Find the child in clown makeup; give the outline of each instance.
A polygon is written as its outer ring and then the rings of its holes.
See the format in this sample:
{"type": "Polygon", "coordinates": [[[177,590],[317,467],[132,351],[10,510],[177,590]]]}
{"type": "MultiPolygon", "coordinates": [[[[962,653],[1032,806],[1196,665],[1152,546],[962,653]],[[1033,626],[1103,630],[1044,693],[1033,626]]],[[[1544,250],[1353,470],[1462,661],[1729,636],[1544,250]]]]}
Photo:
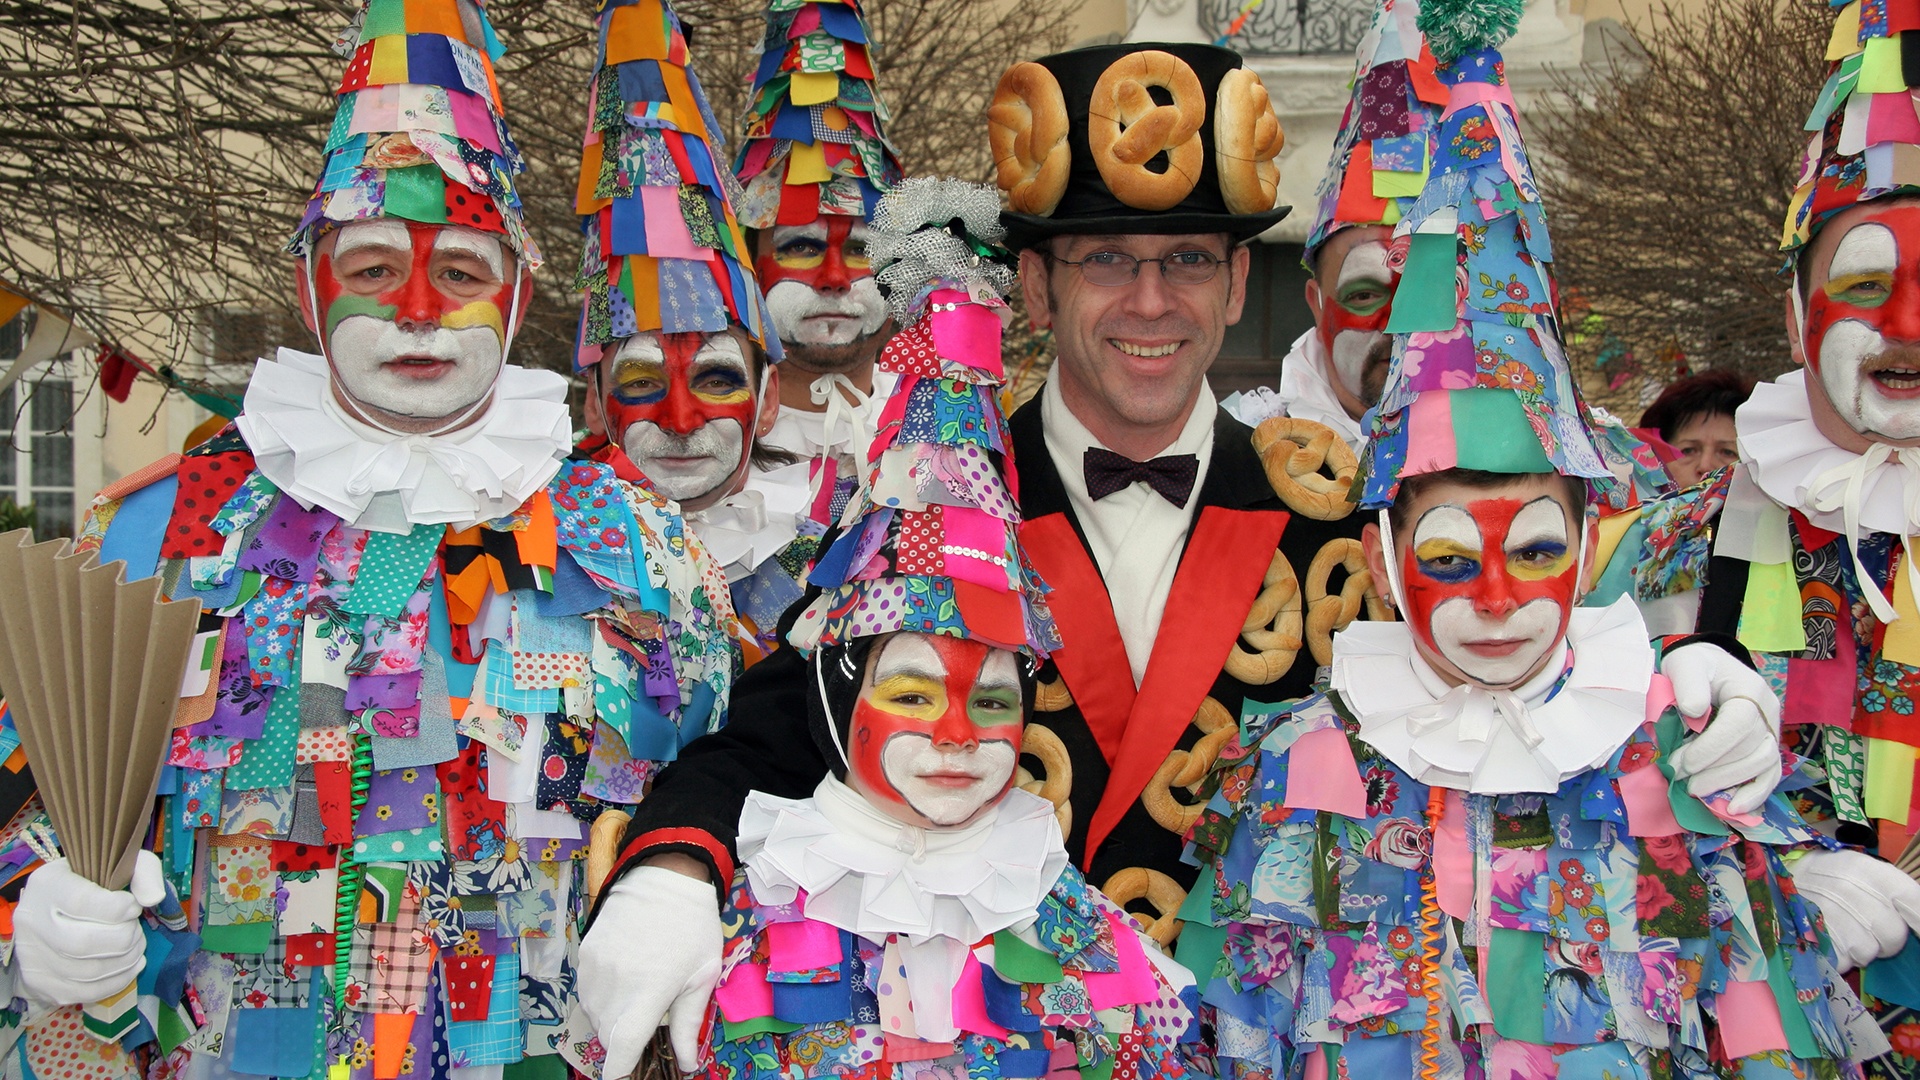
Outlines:
{"type": "Polygon", "coordinates": [[[1372,524],[1363,533],[1363,545],[1374,580],[1388,582],[1425,662],[1450,683],[1472,682],[1488,688],[1512,688],[1538,675],[1555,655],[1583,589],[1581,551],[1593,542],[1594,523],[1586,513],[1586,482],[1549,473],[1484,473],[1467,470],[1452,470],[1406,477],[1387,516],[1394,539],[1390,566],[1384,530],[1372,524]]]}

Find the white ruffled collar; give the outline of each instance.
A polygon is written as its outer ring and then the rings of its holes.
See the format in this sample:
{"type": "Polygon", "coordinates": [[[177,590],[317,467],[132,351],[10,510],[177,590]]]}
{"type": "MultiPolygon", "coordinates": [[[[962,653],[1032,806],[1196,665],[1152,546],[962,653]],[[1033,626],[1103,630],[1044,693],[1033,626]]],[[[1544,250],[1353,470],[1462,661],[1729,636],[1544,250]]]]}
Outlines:
{"type": "Polygon", "coordinates": [[[397,436],[356,421],[341,410],[332,393],[326,359],[283,347],[274,360],[260,359],[247,386],[243,414],[235,421],[263,474],[306,507],[321,506],[359,529],[400,533],[417,524],[451,524],[463,528],[512,513],[551,479],[571,448],[565,379],[554,373],[511,366],[503,368],[492,403],[477,421],[457,432],[439,436],[397,436]]]}
{"type": "Polygon", "coordinates": [[[747,481],[742,490],[709,508],[685,514],[712,557],[725,571],[730,583],[743,579],[794,540],[811,503],[809,463],[803,461],[766,470],[750,469],[747,481]]]}
{"type": "Polygon", "coordinates": [[[1324,347],[1317,333],[1310,328],[1295,341],[1282,363],[1279,395],[1285,402],[1288,416],[1310,420],[1332,428],[1351,446],[1357,447],[1364,440],[1360,425],[1340,403],[1326,375],[1328,363],[1324,347]]]}
{"type": "Polygon", "coordinates": [[[1483,794],[1556,791],[1565,780],[1603,764],[1645,720],[1647,690],[1654,671],[1654,657],[1641,616],[1629,596],[1605,608],[1575,608],[1562,649],[1538,676],[1511,691],[1489,691],[1475,686],[1451,687],[1419,657],[1410,626],[1401,622],[1358,622],[1334,636],[1331,687],[1359,721],[1361,738],[1420,783],[1483,794]]]}
{"type": "MultiPolygon", "coordinates": [[[[1860,561],[1858,546],[1864,532],[1885,532],[1904,537],[1920,534],[1920,448],[1897,448],[1876,442],[1863,454],[1837,446],[1817,427],[1806,396],[1806,370],[1799,369],[1757,386],[1735,414],[1741,458],[1757,487],[1774,502],[1801,511],[1814,526],[1845,536],[1863,598],[1881,622],[1895,621],[1899,615],[1860,561]]],[[[1909,562],[1910,585],[1915,570],[1909,562]]]]}
{"type": "Polygon", "coordinates": [[[786,800],[755,791],[749,795],[739,823],[738,849],[757,903],[776,906],[793,903],[804,891],[804,915],[878,943],[897,934],[911,992],[918,1037],[936,1042],[957,1035],[949,1009],[971,945],[992,934],[1031,921],[1069,862],[1052,803],[1016,787],[978,821],[957,829],[921,830],[886,817],[836,778],[827,776],[808,800],[786,800]]]}

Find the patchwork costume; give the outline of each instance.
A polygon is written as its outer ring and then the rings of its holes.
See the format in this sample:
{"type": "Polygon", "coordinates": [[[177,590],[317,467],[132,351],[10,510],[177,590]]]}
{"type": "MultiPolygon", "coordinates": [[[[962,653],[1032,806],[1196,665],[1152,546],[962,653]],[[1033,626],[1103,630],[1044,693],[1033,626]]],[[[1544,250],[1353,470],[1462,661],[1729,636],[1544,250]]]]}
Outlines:
{"type": "Polygon", "coordinates": [[[1179,958],[1197,973],[1214,1013],[1221,1076],[1582,1077],[1859,1075],[1855,1061],[1885,1049],[1877,1029],[1839,975],[1815,908],[1796,892],[1783,854],[1819,841],[1781,794],[1752,814],[1732,814],[1725,795],[1694,799],[1667,760],[1688,733],[1636,607],[1624,598],[1604,608],[1572,608],[1585,565],[1551,529],[1521,534],[1520,515],[1540,505],[1566,513],[1550,496],[1526,505],[1473,472],[1583,478],[1594,495],[1618,482],[1597,449],[1548,304],[1551,249],[1496,45],[1511,29],[1482,28],[1450,3],[1428,0],[1414,28],[1437,42],[1435,78],[1449,89],[1448,112],[1426,142],[1435,163],[1395,242],[1405,247],[1405,270],[1394,298],[1394,362],[1380,406],[1369,413],[1362,504],[1378,511],[1410,496],[1403,479],[1461,469],[1485,503],[1450,494],[1407,522],[1403,562],[1387,515],[1380,517],[1397,602],[1414,623],[1359,623],[1335,635],[1328,684],[1300,701],[1243,705],[1213,778],[1218,787],[1191,836],[1205,875],[1188,902],[1179,958]],[[1442,605],[1481,637],[1524,642],[1521,612],[1551,601],[1570,614],[1538,665],[1516,683],[1470,681],[1475,669],[1438,637],[1442,605]],[[1445,511],[1485,529],[1486,551],[1437,526],[1445,511]],[[1524,289],[1454,289],[1456,267],[1469,280],[1523,281],[1524,289]],[[1524,561],[1535,548],[1559,554],[1549,569],[1524,561]],[[1443,676],[1421,644],[1461,669],[1443,676]],[[1514,295],[1542,297],[1540,305],[1512,309],[1514,295]]]}
{"type": "MultiPolygon", "coordinates": [[[[871,252],[844,234],[870,218],[880,197],[900,182],[903,170],[885,129],[892,117],[877,87],[869,27],[858,1],[778,2],[769,3],[735,170],[745,188],[740,219],[749,228],[766,232],[781,226],[825,225],[824,249],[817,262],[838,261],[844,278],[865,277],[871,252]]],[[[861,394],[844,374],[817,377],[814,400],[826,407],[817,412],[781,405],[773,428],[760,442],[796,456],[805,464],[758,472],[749,485],[765,487],[770,505],[777,487],[782,504],[793,504],[795,543],[751,567],[751,581],[734,574],[736,607],[765,652],[776,644],[779,616],[804,593],[805,566],[817,551],[819,538],[837,521],[860,483],[860,450],[873,436],[875,410],[891,393],[891,376],[876,371],[872,395],[861,394]]],[[[813,280],[796,277],[795,284],[811,289],[813,280]]],[[[789,367],[790,378],[811,377],[789,367]]]]}
{"type": "MultiPolygon", "coordinates": [[[[593,86],[593,116],[581,157],[576,207],[587,241],[578,278],[585,289],[575,371],[585,372],[601,364],[603,392],[621,342],[636,334],[715,334],[736,326],[765,350],[767,364],[782,360],[738,213],[742,192],[725,159],[725,141],[691,61],[682,25],[669,2],[650,0],[637,4],[608,4],[604,16],[610,20],[593,86]]],[[[765,470],[749,468],[744,489],[686,517],[725,574],[731,598],[759,615],[741,622],[740,645],[751,663],[772,644],[757,622],[768,625],[801,593],[797,583],[813,545],[793,546],[809,511],[805,462],[765,470]]],[[[625,460],[603,433],[595,433],[580,449],[598,461],[625,460]]]]}
{"type": "MultiPolygon", "coordinates": [[[[1009,485],[1022,518],[1021,543],[1047,584],[1063,644],[1045,663],[1023,762],[1039,791],[1059,808],[1068,850],[1090,881],[1152,923],[1157,940],[1170,943],[1178,929],[1175,916],[1196,871],[1180,862],[1181,836],[1201,810],[1195,795],[1243,700],[1286,700],[1308,692],[1316,665],[1328,660],[1330,632],[1378,601],[1360,564],[1357,520],[1344,496],[1353,474],[1321,475],[1304,449],[1322,429],[1312,425],[1256,446],[1252,431],[1203,401],[1167,455],[1176,475],[1165,490],[1124,478],[1094,499],[1085,463],[1097,444],[1050,387],[1012,416],[1003,437],[1021,466],[1009,485]]],[[[707,862],[722,882],[734,875],[736,826],[748,790],[801,799],[816,787],[828,764],[805,734],[809,680],[799,659],[774,654],[747,674],[736,691],[733,726],[694,747],[663,775],[628,831],[618,877],[652,854],[677,851],[707,862]]],[[[1220,231],[1247,238],[1276,221],[1285,210],[1228,208],[1210,152],[1205,172],[1183,201],[1164,212],[1129,207],[1104,187],[1085,142],[1089,101],[1103,72],[1146,54],[1192,74],[1212,104],[1226,85],[1258,85],[1231,52],[1196,45],[1082,49],[1022,65],[1002,85],[1053,86],[1072,117],[1073,174],[1044,213],[1007,213],[1008,234],[1024,245],[1057,231],[1103,227],[1137,232],[1220,231]]],[[[824,557],[812,584],[831,590],[837,572],[824,557]]],[[[1270,107],[1249,115],[1227,112],[1244,135],[1270,107]]],[[[884,437],[866,454],[869,471],[886,460],[884,437]]],[[[1194,137],[1216,140],[1217,108],[1194,137]]]]}
{"type": "MultiPolygon", "coordinates": [[[[1837,446],[1815,423],[1808,397],[1821,357],[1814,350],[1807,366],[1760,385],[1735,416],[1742,460],[1687,492],[1648,505],[1617,524],[1618,547],[1601,582],[1605,595],[1632,595],[1662,631],[1698,629],[1737,635],[1784,700],[1785,745],[1800,757],[1803,782],[1792,794],[1801,813],[1844,843],[1903,863],[1916,827],[1914,769],[1920,731],[1913,721],[1913,690],[1920,682],[1910,538],[1920,533],[1913,511],[1913,450],[1889,446],[1868,432],[1866,454],[1837,446]]],[[[1803,321],[1810,301],[1808,246],[1839,212],[1920,191],[1907,161],[1914,141],[1901,128],[1869,122],[1906,100],[1912,74],[1885,63],[1904,39],[1897,16],[1870,5],[1841,5],[1827,53],[1830,72],[1806,122],[1809,143],[1782,236],[1803,321]]],[[[1920,956],[1910,937],[1906,951],[1866,966],[1861,990],[1891,1039],[1894,1053],[1867,1066],[1872,1076],[1920,1076],[1920,995],[1910,989],[1920,956]]],[[[1913,310],[1915,297],[1901,291],[1884,301],[1889,318],[1913,310]]]]}
{"type": "MultiPolygon", "coordinates": [[[[140,1006],[121,1029],[77,1036],[77,1006],[30,1017],[15,1049],[28,1075],[94,1076],[444,1077],[475,1067],[525,1075],[597,1070],[594,1033],[575,1017],[573,986],[589,829],[606,809],[636,804],[659,763],[724,721],[734,671],[732,606],[719,568],[679,517],[620,461],[566,460],[570,433],[564,379],[505,365],[483,411],[452,434],[402,435],[370,425],[342,406],[323,357],[286,350],[258,364],[234,426],[183,457],[168,457],[101,493],[78,545],[203,605],[197,658],[181,700],[149,845],[160,855],[170,895],[147,923],[140,1006]]],[[[418,226],[456,224],[498,234],[524,264],[537,263],[514,184],[521,167],[493,82],[501,48],[483,8],[461,2],[371,0],[346,41],[352,48],[322,175],[289,250],[309,260],[325,231],[374,217],[418,226]]],[[[665,31],[661,8],[641,4],[602,11],[603,49],[634,37],[634,15],[665,31]]]]}
{"type": "MultiPolygon", "coordinates": [[[[892,816],[867,791],[896,781],[856,748],[868,729],[842,730],[840,700],[857,691],[865,658],[914,634],[984,643],[1031,663],[1059,644],[1045,590],[1015,539],[1019,519],[998,464],[1012,465],[999,408],[1001,311],[1013,276],[991,245],[1001,234],[995,193],[956,181],[914,180],[888,194],[875,217],[875,257],[891,278],[902,329],[879,359],[898,376],[897,391],[882,407],[878,458],[811,579],[821,591],[794,626],[791,645],[813,665],[825,712],[813,728],[834,769],[806,800],[749,794],[738,828],[741,862],[722,919],[728,941],[710,1024],[711,1078],[790,1075],[1043,1077],[1056,1070],[1177,1078],[1186,1075],[1177,1044],[1198,1035],[1190,975],[1152,948],[1120,907],[1100,896],[1070,865],[1054,805],[1011,786],[959,824],[922,827],[892,816]]],[[[1005,721],[965,720],[969,739],[993,738],[1005,721]]]]}

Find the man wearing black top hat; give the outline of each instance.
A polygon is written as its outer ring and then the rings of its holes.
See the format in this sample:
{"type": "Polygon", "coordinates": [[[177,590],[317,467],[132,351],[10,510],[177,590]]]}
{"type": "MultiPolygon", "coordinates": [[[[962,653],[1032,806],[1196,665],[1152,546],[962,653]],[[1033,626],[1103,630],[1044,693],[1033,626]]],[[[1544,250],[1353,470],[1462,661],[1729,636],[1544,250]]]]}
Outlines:
{"type": "MultiPolygon", "coordinates": [[[[1333,632],[1361,613],[1384,615],[1357,541],[1362,523],[1347,498],[1357,464],[1331,428],[1287,417],[1266,422],[1257,434],[1217,407],[1204,376],[1245,305],[1250,240],[1289,212],[1276,205],[1280,128],[1260,81],[1231,50],[1192,44],[1138,44],[1087,48],[1015,65],[1003,76],[989,114],[1000,185],[1012,208],[1003,214],[1033,320],[1053,333],[1057,356],[1043,392],[1011,417],[1024,547],[1053,592],[1048,601],[1064,642],[1040,671],[1035,715],[1024,744],[1025,786],[1055,801],[1072,858],[1092,882],[1139,915],[1157,941],[1171,946],[1195,868],[1181,864],[1182,835],[1200,815],[1202,782],[1220,749],[1236,732],[1243,700],[1278,703],[1309,693],[1333,632]]],[[[733,879],[736,824],[749,790],[804,799],[829,771],[809,733],[810,686],[802,660],[781,649],[736,684],[729,728],[690,744],[639,807],[582,949],[579,993],[608,1051],[603,1076],[625,1077],[664,1015],[683,1067],[692,1068],[705,1003],[719,972],[722,934],[713,892],[688,888],[689,877],[724,888],[733,879]]]]}

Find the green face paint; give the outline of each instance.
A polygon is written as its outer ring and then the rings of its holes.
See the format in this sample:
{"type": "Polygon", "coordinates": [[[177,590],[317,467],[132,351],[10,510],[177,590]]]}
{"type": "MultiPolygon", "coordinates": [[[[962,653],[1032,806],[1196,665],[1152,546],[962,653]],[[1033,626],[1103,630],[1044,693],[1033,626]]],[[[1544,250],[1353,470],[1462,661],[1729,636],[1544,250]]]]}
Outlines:
{"type": "Polygon", "coordinates": [[[355,316],[366,316],[390,322],[395,319],[398,309],[396,305],[381,304],[377,298],[342,292],[335,296],[329,303],[326,310],[326,334],[330,338],[338,324],[347,318],[355,316]]]}

